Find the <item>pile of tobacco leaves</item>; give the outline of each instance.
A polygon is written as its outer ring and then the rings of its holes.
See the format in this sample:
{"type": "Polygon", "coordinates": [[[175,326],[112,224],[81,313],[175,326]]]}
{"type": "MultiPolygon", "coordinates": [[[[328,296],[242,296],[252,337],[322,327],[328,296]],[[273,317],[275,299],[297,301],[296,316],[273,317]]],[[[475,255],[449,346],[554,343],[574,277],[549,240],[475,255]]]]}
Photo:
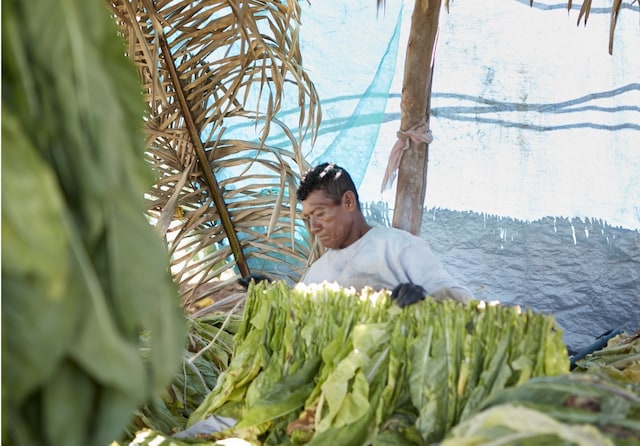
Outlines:
{"type": "MultiPolygon", "coordinates": [[[[464,304],[430,299],[401,309],[391,302],[388,293],[365,289],[360,292],[329,285],[311,286],[262,283],[250,287],[242,317],[233,321],[233,339],[228,366],[219,374],[212,389],[176,416],[174,426],[147,423],[147,428],[139,429],[130,445],[236,444],[241,445],[475,445],[482,444],[529,445],[555,444],[580,445],[636,444],[640,434],[640,401],[636,371],[621,371],[610,364],[620,365],[623,357],[597,352],[582,359],[574,372],[569,372],[569,357],[554,317],[511,306],[475,301],[464,304]],[[197,432],[194,428],[212,421],[223,420],[222,429],[197,432]]],[[[619,354],[635,353],[637,359],[625,362],[637,368],[638,339],[611,339],[610,347],[620,341],[619,354]]],[[[225,331],[218,325],[216,333],[225,331]]],[[[182,380],[183,389],[190,387],[182,380]]]]}

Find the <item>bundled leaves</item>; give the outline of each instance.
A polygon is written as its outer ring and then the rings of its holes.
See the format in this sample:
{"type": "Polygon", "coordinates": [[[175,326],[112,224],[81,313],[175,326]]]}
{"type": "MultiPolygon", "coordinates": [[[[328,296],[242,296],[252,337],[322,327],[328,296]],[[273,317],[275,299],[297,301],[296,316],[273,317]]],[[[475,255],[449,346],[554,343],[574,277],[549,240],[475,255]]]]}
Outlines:
{"type": "Polygon", "coordinates": [[[439,446],[468,446],[489,445],[512,446],[614,446],[594,425],[575,425],[563,423],[544,412],[517,405],[503,404],[483,411],[455,427],[447,438],[439,446]]]}
{"type": "Polygon", "coordinates": [[[205,441],[236,437],[253,443],[326,445],[345,444],[422,444],[441,440],[452,427],[475,413],[485,399],[502,389],[522,383],[535,376],[557,375],[568,371],[568,356],[553,318],[512,307],[473,302],[465,305],[454,301],[439,302],[431,299],[402,309],[392,304],[387,293],[365,289],[361,292],[330,286],[298,286],[292,290],[284,283],[262,284],[250,288],[242,326],[237,334],[231,362],[213,390],[189,419],[190,426],[212,415],[232,418],[239,421],[234,427],[211,435],[205,441]]]}
{"type": "Polygon", "coordinates": [[[10,0],[2,3],[2,168],[2,443],[20,445],[102,445],[120,436],[139,405],[163,390],[176,372],[184,342],[184,317],[178,304],[178,292],[168,271],[168,250],[144,217],[144,194],[153,182],[152,172],[144,160],[143,107],[139,81],[104,3],[98,0],[32,1],[10,0]],[[148,333],[148,342],[140,340],[142,332],[148,333]],[[149,347],[144,357],[139,349],[149,347]]]}
{"type": "Polygon", "coordinates": [[[482,411],[454,428],[441,446],[458,446],[484,444],[499,440],[501,445],[527,445],[554,444],[607,446],[614,444],[627,445],[640,444],[640,395],[626,388],[615,380],[586,373],[572,373],[558,376],[533,378],[519,386],[505,389],[483,403],[482,411]]]}
{"type": "Polygon", "coordinates": [[[610,378],[618,381],[622,384],[630,387],[640,394],[640,329],[634,333],[630,334],[623,332],[608,340],[606,347],[591,353],[584,358],[576,362],[576,367],[575,372],[583,372],[587,371],[592,374],[610,378]]]}

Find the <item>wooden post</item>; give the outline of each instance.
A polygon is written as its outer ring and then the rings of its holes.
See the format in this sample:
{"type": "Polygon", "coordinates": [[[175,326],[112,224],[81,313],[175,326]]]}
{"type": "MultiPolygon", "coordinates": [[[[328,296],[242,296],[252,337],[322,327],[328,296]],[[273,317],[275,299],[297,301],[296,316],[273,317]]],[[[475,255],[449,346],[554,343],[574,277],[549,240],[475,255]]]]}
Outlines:
{"type": "MultiPolygon", "coordinates": [[[[416,0],[412,18],[405,63],[401,105],[401,119],[400,130],[405,132],[420,126],[428,129],[434,55],[442,0],[416,0]]],[[[409,147],[403,154],[398,170],[396,198],[392,226],[404,229],[414,234],[418,234],[421,227],[426,189],[428,157],[428,144],[415,142],[409,139],[409,147]]]]}

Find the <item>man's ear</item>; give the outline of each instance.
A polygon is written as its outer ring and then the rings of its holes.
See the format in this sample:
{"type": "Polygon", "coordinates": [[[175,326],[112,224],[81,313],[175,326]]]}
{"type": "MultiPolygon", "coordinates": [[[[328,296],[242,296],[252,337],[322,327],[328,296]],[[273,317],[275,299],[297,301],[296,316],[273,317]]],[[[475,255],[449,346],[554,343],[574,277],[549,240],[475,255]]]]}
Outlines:
{"type": "Polygon", "coordinates": [[[343,204],[347,210],[352,211],[356,210],[357,208],[357,203],[355,195],[352,191],[347,191],[343,194],[342,201],[343,199],[343,204]]]}

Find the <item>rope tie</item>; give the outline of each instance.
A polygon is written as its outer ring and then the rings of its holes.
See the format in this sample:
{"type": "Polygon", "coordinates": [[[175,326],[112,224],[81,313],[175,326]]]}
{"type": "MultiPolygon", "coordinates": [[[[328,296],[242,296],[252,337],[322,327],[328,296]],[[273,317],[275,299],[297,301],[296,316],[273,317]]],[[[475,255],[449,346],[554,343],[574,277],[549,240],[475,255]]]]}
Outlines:
{"type": "Polygon", "coordinates": [[[382,182],[381,189],[381,193],[386,190],[390,189],[396,177],[400,162],[403,154],[410,146],[410,141],[417,143],[424,143],[429,144],[433,141],[433,137],[431,131],[427,129],[426,122],[423,122],[406,131],[401,130],[397,132],[397,139],[390,153],[388,162],[382,182]]]}

